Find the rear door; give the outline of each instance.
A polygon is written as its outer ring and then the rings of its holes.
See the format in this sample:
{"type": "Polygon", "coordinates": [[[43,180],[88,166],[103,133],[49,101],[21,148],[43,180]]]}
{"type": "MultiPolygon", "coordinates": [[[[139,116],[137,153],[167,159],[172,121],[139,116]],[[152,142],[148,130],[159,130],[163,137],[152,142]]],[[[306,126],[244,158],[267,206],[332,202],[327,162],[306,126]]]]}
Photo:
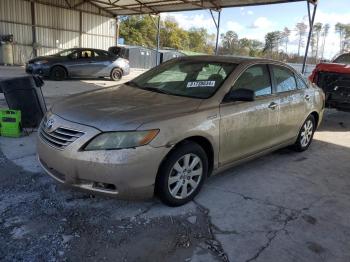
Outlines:
{"type": "Polygon", "coordinates": [[[118,58],[114,56],[113,56],[106,51],[102,50],[94,50],[94,57],[92,65],[93,66],[92,70],[93,70],[92,74],[96,76],[109,76],[112,68],[111,67],[112,63],[118,58]]]}
{"type": "Polygon", "coordinates": [[[305,115],[307,111],[306,104],[308,97],[304,92],[303,88],[299,88],[293,71],[286,67],[278,65],[270,65],[270,69],[275,90],[276,94],[278,97],[278,103],[280,107],[279,121],[277,133],[277,137],[280,143],[285,142],[293,138],[297,135],[302,124],[306,117],[305,115]]]}
{"type": "Polygon", "coordinates": [[[75,76],[96,76],[96,74],[99,70],[101,66],[99,62],[95,56],[95,54],[94,50],[88,49],[80,51],[80,55],[78,59],[78,63],[76,63],[74,70],[75,76]]]}
{"type": "Polygon", "coordinates": [[[233,85],[232,90],[243,88],[255,91],[256,99],[250,102],[223,102],[220,106],[220,113],[221,117],[220,126],[220,164],[223,165],[241,159],[259,152],[276,145],[277,141],[276,136],[279,117],[279,110],[278,99],[273,93],[271,79],[267,65],[260,64],[249,67],[237,80],[233,85]]]}

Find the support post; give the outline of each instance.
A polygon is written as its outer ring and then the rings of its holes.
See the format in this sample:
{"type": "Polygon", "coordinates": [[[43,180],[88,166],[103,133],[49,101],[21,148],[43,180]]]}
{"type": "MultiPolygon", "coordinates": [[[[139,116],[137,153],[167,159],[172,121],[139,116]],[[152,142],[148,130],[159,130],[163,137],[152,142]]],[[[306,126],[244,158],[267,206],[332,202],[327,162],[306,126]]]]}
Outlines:
{"type": "Polygon", "coordinates": [[[218,55],[219,41],[220,27],[221,13],[221,9],[218,13],[218,18],[217,29],[216,42],[215,55],[218,55]]]}
{"type": "Polygon", "coordinates": [[[32,0],[31,3],[31,17],[32,35],[32,40],[33,56],[36,57],[37,57],[37,44],[36,33],[36,29],[35,24],[36,26],[35,8],[35,4],[32,0]]]}
{"type": "Polygon", "coordinates": [[[312,17],[311,18],[310,3],[311,2],[307,1],[308,14],[309,18],[309,31],[306,48],[304,57],[303,61],[302,70],[302,74],[306,73],[305,72],[305,69],[307,60],[308,52],[312,35],[313,31],[313,28],[316,14],[317,8],[317,1],[314,5],[312,17]]]}
{"type": "Polygon", "coordinates": [[[214,22],[216,29],[217,33],[216,31],[216,38],[215,51],[215,55],[218,55],[219,42],[220,26],[221,14],[221,10],[216,11],[218,12],[218,15],[217,22],[213,14],[212,10],[210,10],[210,13],[214,22]]]}
{"type": "Polygon", "coordinates": [[[116,27],[115,28],[115,36],[116,46],[118,46],[119,36],[119,28],[120,30],[119,25],[119,19],[117,15],[115,18],[116,27]]]}
{"type": "Polygon", "coordinates": [[[79,47],[82,47],[82,32],[83,20],[82,22],[83,18],[82,11],[79,11],[79,47]]]}
{"type": "Polygon", "coordinates": [[[157,53],[156,58],[156,65],[158,66],[160,63],[160,55],[159,51],[160,47],[160,19],[161,19],[159,14],[158,18],[157,27],[157,40],[156,55],[157,53]]]}

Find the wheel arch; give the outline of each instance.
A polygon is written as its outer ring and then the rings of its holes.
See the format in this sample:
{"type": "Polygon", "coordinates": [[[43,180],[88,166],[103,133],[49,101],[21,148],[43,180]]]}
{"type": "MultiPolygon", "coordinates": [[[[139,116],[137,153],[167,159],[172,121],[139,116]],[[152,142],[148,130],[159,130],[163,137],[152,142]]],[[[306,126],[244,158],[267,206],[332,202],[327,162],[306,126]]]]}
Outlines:
{"type": "Polygon", "coordinates": [[[315,121],[315,126],[317,127],[319,124],[319,116],[318,112],[314,111],[309,114],[312,115],[314,117],[315,121]]]}
{"type": "Polygon", "coordinates": [[[124,70],[119,66],[117,65],[113,65],[113,66],[110,71],[110,75],[114,69],[117,69],[121,70],[122,74],[124,74],[124,70]]]}
{"type": "Polygon", "coordinates": [[[212,144],[209,139],[203,136],[198,135],[194,135],[185,138],[181,140],[174,144],[172,148],[167,154],[162,161],[160,165],[161,166],[169,154],[176,148],[177,148],[182,145],[189,142],[193,142],[197,144],[202,147],[206,154],[208,158],[208,175],[209,177],[214,168],[214,148],[212,144]]]}
{"type": "Polygon", "coordinates": [[[62,64],[55,64],[51,66],[49,72],[49,74],[51,74],[53,69],[56,67],[60,67],[64,69],[66,73],[67,76],[69,76],[69,72],[67,68],[62,64]]]}

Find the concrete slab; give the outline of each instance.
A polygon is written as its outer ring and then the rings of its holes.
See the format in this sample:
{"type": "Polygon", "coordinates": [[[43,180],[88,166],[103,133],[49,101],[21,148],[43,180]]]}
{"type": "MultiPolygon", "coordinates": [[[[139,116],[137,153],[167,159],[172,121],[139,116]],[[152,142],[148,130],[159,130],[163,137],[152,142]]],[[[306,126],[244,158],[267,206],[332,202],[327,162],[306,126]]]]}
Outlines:
{"type": "MultiPolygon", "coordinates": [[[[66,96],[83,92],[104,88],[121,84],[131,80],[145,71],[146,70],[140,69],[131,69],[131,73],[127,76],[123,77],[120,81],[112,81],[108,78],[96,79],[71,79],[63,81],[52,81],[48,79],[44,79],[45,84],[42,88],[43,94],[49,107],[55,101],[61,99],[66,96]]],[[[27,75],[24,70],[24,67],[11,66],[0,66],[0,80],[12,77],[27,75]]],[[[7,107],[4,97],[2,93],[0,93],[0,108],[3,107],[3,108],[7,107]]]]}

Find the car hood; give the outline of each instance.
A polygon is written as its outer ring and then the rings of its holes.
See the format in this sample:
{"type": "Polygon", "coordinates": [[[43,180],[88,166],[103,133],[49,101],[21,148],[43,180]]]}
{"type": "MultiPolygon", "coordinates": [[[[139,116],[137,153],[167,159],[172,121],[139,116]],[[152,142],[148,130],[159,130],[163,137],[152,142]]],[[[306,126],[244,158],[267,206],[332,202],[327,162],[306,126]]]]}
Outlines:
{"type": "Polygon", "coordinates": [[[35,58],[34,58],[28,61],[28,63],[34,63],[39,61],[46,60],[50,62],[53,61],[63,60],[64,58],[65,57],[53,56],[40,56],[35,58]]]}
{"type": "Polygon", "coordinates": [[[126,85],[122,85],[72,96],[57,103],[52,107],[51,112],[67,120],[81,124],[95,127],[103,131],[116,131],[135,130],[143,124],[150,122],[168,118],[187,113],[196,110],[200,104],[202,100],[184,97],[168,95],[144,90],[126,85]]]}
{"type": "Polygon", "coordinates": [[[329,72],[340,73],[350,74],[350,65],[348,64],[330,63],[321,63],[317,65],[316,68],[317,71],[325,72],[329,72]]]}

